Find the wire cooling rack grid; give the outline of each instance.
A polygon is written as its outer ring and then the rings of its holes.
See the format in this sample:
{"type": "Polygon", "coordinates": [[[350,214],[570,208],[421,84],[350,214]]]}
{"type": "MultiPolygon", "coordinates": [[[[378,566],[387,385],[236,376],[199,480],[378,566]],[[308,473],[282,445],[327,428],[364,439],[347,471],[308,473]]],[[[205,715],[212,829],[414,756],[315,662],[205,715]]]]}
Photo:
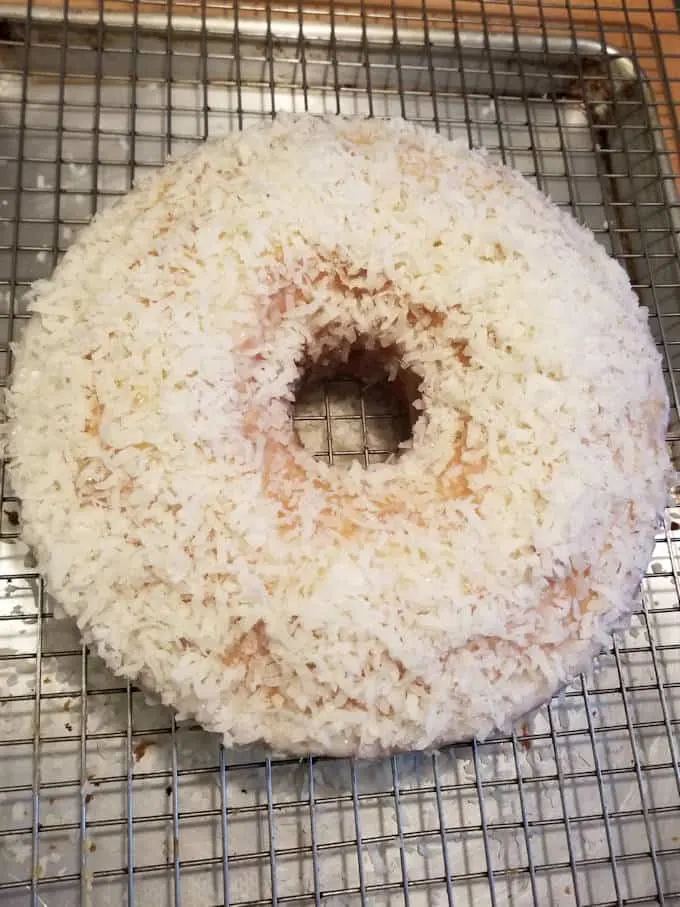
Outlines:
{"type": "MultiPolygon", "coordinates": [[[[3,481],[0,538],[0,897],[3,907],[316,904],[484,907],[680,904],[680,605],[680,508],[669,507],[630,632],[583,678],[507,737],[376,763],[268,758],[263,752],[226,753],[212,735],[175,723],[172,714],[113,676],[81,644],[71,622],[58,618],[21,538],[20,508],[3,481]]],[[[127,190],[136,175],[211,134],[241,127],[279,110],[405,115],[488,147],[574,211],[624,264],[650,313],[650,324],[661,349],[674,411],[668,441],[678,443],[676,359],[680,341],[677,209],[654,102],[641,77],[655,42],[629,24],[624,55],[603,48],[601,21],[586,32],[571,19],[558,30],[540,17],[527,29],[510,17],[502,29],[488,27],[488,0],[476,28],[456,30],[456,4],[436,14],[331,10],[326,18],[302,7],[235,7],[218,21],[204,4],[193,18],[175,18],[165,5],[149,16],[131,5],[129,16],[30,10],[28,19],[9,13],[0,24],[0,364],[5,375],[10,368],[8,344],[28,318],[23,293],[33,279],[47,274],[93,212],[127,190]]],[[[381,390],[348,383],[311,390],[298,405],[298,430],[304,442],[338,466],[357,457],[366,464],[386,456],[403,435],[381,390]]]]}

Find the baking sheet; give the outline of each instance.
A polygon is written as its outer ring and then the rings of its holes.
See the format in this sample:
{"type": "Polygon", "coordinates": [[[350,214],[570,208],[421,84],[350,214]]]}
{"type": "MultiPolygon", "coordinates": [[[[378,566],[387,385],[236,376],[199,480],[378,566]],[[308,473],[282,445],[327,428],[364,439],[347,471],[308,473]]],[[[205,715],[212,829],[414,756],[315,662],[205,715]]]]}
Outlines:
{"type": "MultiPolygon", "coordinates": [[[[668,511],[631,630],[595,668],[508,737],[375,763],[270,758],[263,752],[224,752],[214,736],[174,722],[173,715],[114,677],[82,647],[75,629],[44,594],[30,554],[20,540],[20,508],[4,485],[0,545],[0,898],[3,905],[192,905],[293,903],[347,905],[579,905],[680,903],[680,607],[677,593],[680,509],[668,511]]],[[[26,323],[25,289],[33,279],[47,275],[92,214],[128,189],[136,177],[204,139],[285,110],[407,116],[486,148],[530,177],[583,220],[624,264],[650,313],[650,324],[662,351],[674,409],[670,441],[678,437],[675,377],[679,309],[676,223],[653,112],[636,68],[597,46],[555,33],[547,43],[507,36],[342,27],[270,19],[260,23],[178,21],[171,31],[155,19],[63,24],[45,15],[27,31],[18,19],[0,28],[0,280],[2,365],[9,369],[8,342],[26,323]]]]}

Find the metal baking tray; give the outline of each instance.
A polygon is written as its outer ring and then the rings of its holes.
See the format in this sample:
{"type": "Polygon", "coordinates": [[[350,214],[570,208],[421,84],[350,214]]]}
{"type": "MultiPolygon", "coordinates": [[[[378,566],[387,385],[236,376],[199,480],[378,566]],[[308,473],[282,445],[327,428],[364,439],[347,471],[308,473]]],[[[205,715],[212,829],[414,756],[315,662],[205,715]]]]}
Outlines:
{"type": "MultiPolygon", "coordinates": [[[[112,675],[82,645],[75,629],[46,595],[30,552],[22,543],[20,506],[3,480],[0,527],[0,902],[3,907],[293,905],[442,907],[680,905],[680,507],[669,504],[631,630],[584,676],[507,736],[379,762],[278,758],[260,751],[225,752],[214,735],[176,722],[172,714],[112,675]]],[[[0,25],[0,374],[11,370],[9,344],[26,322],[25,290],[34,279],[47,275],[93,213],[129,189],[136,176],[212,135],[241,128],[283,110],[407,117],[480,145],[517,168],[588,225],[625,267],[650,313],[650,324],[662,353],[674,411],[668,437],[676,455],[680,432],[676,375],[680,328],[677,204],[651,96],[636,62],[602,43],[541,23],[527,36],[508,22],[505,31],[458,30],[452,17],[428,18],[309,12],[301,7],[257,8],[233,18],[122,14],[7,11],[0,25]]],[[[297,413],[301,440],[337,465],[358,457],[367,465],[388,454],[398,439],[388,402],[376,390],[337,381],[309,393],[297,413]]]]}

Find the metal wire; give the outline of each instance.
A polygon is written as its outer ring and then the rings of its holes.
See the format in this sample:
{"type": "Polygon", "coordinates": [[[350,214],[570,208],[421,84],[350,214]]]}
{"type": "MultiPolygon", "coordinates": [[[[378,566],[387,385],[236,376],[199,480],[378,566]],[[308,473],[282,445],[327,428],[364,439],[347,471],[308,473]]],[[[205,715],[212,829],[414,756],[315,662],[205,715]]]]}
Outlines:
{"type": "MultiPolygon", "coordinates": [[[[112,676],[81,643],[74,626],[58,617],[21,539],[20,504],[7,487],[1,464],[0,557],[0,899],[3,907],[93,905],[341,905],[599,907],[607,905],[680,904],[680,499],[666,514],[631,631],[585,676],[507,736],[374,764],[273,758],[262,752],[231,752],[112,676]]],[[[93,213],[127,190],[137,176],[204,138],[286,110],[402,115],[489,148],[574,212],[624,265],[648,310],[674,406],[668,440],[678,462],[680,314],[677,199],[665,147],[674,136],[658,116],[666,93],[655,36],[625,19],[618,53],[606,48],[603,12],[587,27],[571,6],[564,24],[554,23],[548,0],[538,3],[541,15],[528,22],[519,2],[500,18],[493,0],[481,4],[476,20],[462,23],[455,0],[442,10],[333,6],[326,16],[304,6],[198,3],[191,17],[177,0],[107,18],[103,5],[76,20],[67,5],[45,14],[29,4],[26,18],[0,20],[0,372],[11,371],[11,346],[29,317],[24,293],[34,279],[46,275],[93,213]]],[[[302,442],[337,469],[357,461],[366,467],[397,454],[409,431],[409,416],[384,382],[371,385],[348,375],[304,387],[297,398],[296,427],[302,442]]]]}

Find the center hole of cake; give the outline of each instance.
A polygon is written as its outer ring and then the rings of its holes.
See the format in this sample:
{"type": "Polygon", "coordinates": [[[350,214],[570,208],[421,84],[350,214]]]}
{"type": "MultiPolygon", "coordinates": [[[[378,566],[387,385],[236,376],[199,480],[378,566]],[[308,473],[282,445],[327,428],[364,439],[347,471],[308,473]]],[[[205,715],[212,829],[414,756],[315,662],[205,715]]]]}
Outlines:
{"type": "Polygon", "coordinates": [[[298,440],[314,457],[333,466],[348,467],[356,460],[366,467],[400,457],[409,447],[414,425],[421,413],[421,399],[418,388],[422,380],[416,373],[400,364],[398,350],[393,347],[370,348],[359,342],[346,351],[325,350],[321,356],[304,367],[296,394],[293,411],[294,426],[298,440]]]}

